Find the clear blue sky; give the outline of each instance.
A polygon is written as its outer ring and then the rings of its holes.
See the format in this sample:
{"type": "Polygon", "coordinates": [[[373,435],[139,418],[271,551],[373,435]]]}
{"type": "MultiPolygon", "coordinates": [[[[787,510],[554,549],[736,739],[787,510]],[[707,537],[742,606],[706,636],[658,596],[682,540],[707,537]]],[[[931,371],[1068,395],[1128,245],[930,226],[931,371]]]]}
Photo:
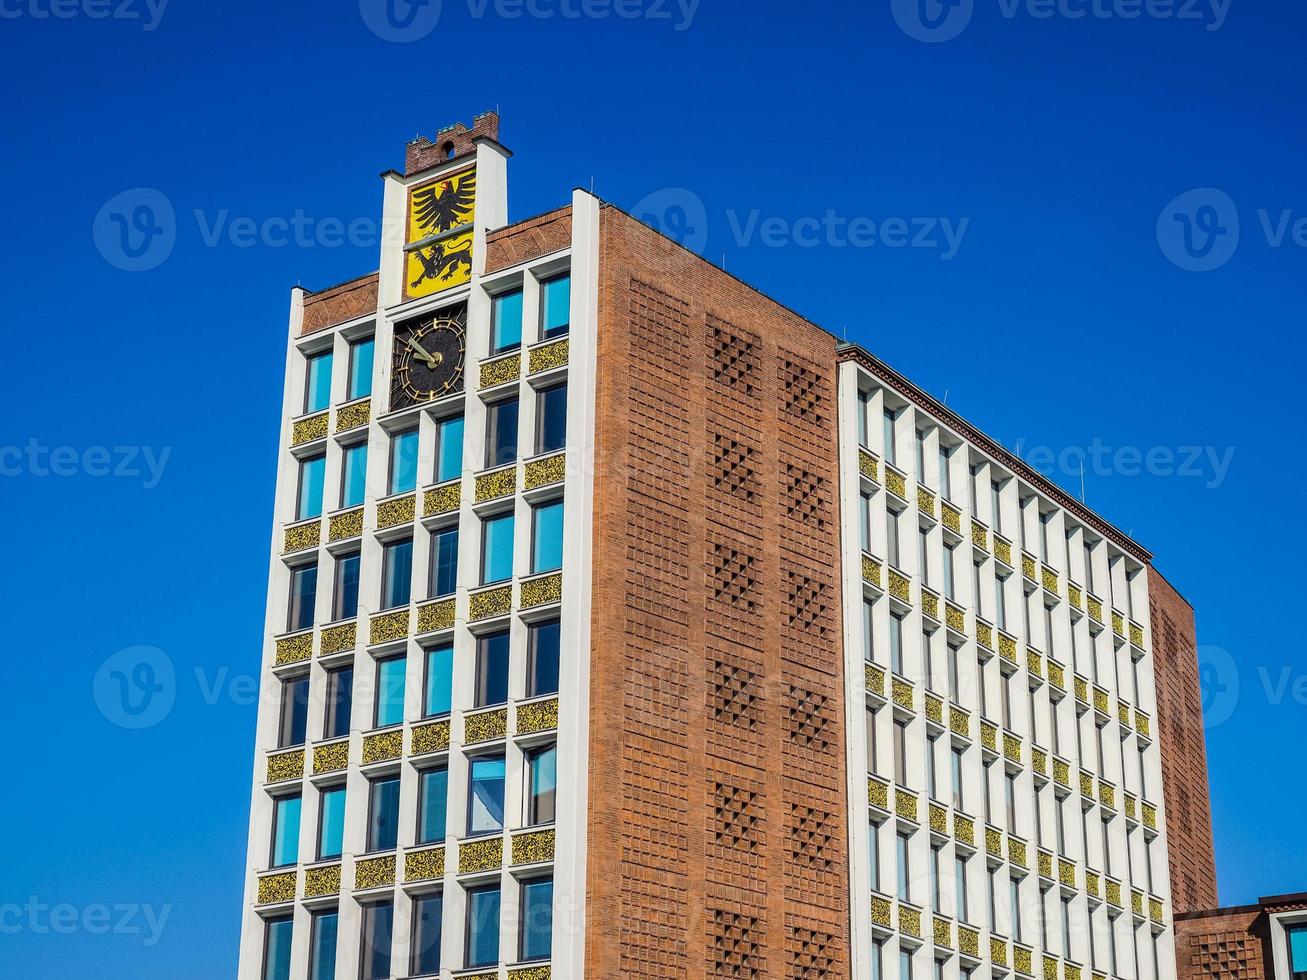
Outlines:
{"type": "MultiPolygon", "coordinates": [[[[1306,253],[1281,213],[1307,214],[1302,110],[1306,8],[1289,0],[1237,0],[1200,20],[1128,18],[1129,0],[1079,19],[1008,0],[982,0],[939,29],[958,38],[925,44],[900,28],[888,1],[830,4],[702,1],[690,17],[659,0],[627,7],[646,17],[513,17],[507,1],[445,0],[438,25],[421,41],[390,43],[381,10],[353,3],[257,4],[171,0],[158,18],[137,0],[138,19],[95,19],[96,0],[69,0],[72,18],[43,17],[50,0],[5,0],[0,6],[6,399],[0,457],[8,560],[2,564],[9,678],[0,693],[8,740],[9,805],[0,808],[0,952],[9,975],[225,978],[235,971],[255,711],[244,691],[259,661],[288,291],[297,281],[316,289],[375,268],[376,247],[337,245],[329,222],[378,218],[382,169],[402,165],[404,141],[498,104],[511,161],[510,212],[516,219],[563,204],[577,184],[628,208],[661,190],[648,207],[735,273],[882,357],[1012,448],[1104,448],[1085,476],[1089,503],[1156,552],[1158,565],[1193,602],[1212,666],[1212,707],[1226,719],[1208,732],[1222,897],[1228,904],[1307,887],[1301,828],[1307,789],[1286,751],[1303,744],[1307,710],[1292,694],[1307,670],[1300,630],[1284,630],[1307,588],[1302,564],[1267,544],[1297,532],[1302,486],[1300,381],[1306,253]],[[95,217],[116,194],[143,186],[159,190],[176,212],[173,252],[153,270],[130,272],[95,217]],[[109,657],[137,645],[157,648],[155,684],[172,668],[171,709],[147,729],[125,729],[96,704],[96,672],[109,657]],[[307,245],[277,246],[276,230],[244,248],[230,221],[294,218],[312,219],[307,245]],[[958,247],[897,247],[895,220],[948,219],[958,247]],[[56,473],[26,449],[61,451],[56,473]],[[856,242],[824,217],[858,221],[856,242]],[[1130,452],[1155,453],[1144,476],[1130,452]],[[1188,466],[1189,447],[1204,447],[1206,463],[1188,466]]],[[[1074,488],[1078,463],[1058,476],[1074,488]]]]}

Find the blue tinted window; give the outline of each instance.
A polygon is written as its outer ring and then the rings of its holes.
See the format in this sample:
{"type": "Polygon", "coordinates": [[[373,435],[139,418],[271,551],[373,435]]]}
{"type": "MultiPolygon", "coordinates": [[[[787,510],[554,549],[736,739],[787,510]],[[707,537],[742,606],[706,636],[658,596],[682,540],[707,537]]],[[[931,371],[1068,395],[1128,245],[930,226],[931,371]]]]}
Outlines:
{"type": "Polygon", "coordinates": [[[531,752],[528,756],[529,786],[528,809],[528,825],[535,825],[551,823],[555,820],[556,790],[557,777],[556,772],[556,747],[551,746],[531,752]]]}
{"type": "Polygon", "coordinates": [[[298,850],[301,804],[300,796],[297,795],[277,798],[274,802],[274,817],[272,866],[277,867],[295,864],[298,859],[298,850]]]}
{"type": "Polygon", "coordinates": [[[500,891],[497,885],[485,888],[470,889],[467,896],[467,933],[466,966],[470,968],[494,965],[499,962],[500,891]]]}
{"type": "Polygon", "coordinates": [[[452,696],[453,647],[450,643],[427,650],[425,705],[424,703],[424,716],[429,717],[447,714],[451,711],[452,696]]]}
{"type": "Polygon", "coordinates": [[[565,383],[538,392],[537,409],[536,450],[537,454],[556,451],[565,448],[566,435],[567,387],[565,383]]]}
{"type": "Polygon", "coordinates": [[[309,676],[304,676],[283,681],[278,747],[282,748],[292,746],[301,745],[305,742],[309,694],[309,676]]]}
{"type": "Polygon", "coordinates": [[[382,594],[382,607],[388,609],[409,604],[411,594],[412,554],[412,539],[408,538],[383,545],[382,594]]]}
{"type": "Polygon", "coordinates": [[[361,398],[371,394],[374,359],[374,340],[369,338],[354,343],[351,348],[349,387],[347,394],[347,399],[361,398]]]}
{"type": "Polygon", "coordinates": [[[431,597],[439,598],[455,594],[457,579],[458,529],[455,527],[437,532],[433,535],[432,556],[431,597]]]}
{"type": "Polygon", "coordinates": [[[406,493],[416,488],[417,468],[418,435],[417,430],[401,433],[392,436],[388,494],[406,493]]]}
{"type": "Polygon", "coordinates": [[[364,503],[367,457],[367,443],[362,443],[344,448],[343,463],[341,507],[354,507],[364,503]]]}
{"type": "Polygon", "coordinates": [[[545,339],[560,336],[568,332],[570,317],[570,276],[563,276],[541,284],[541,293],[542,334],[545,339]]]}
{"type": "Polygon", "coordinates": [[[440,962],[443,897],[439,894],[418,897],[414,899],[413,949],[411,971],[414,976],[439,974],[440,962]]]}
{"type": "Polygon", "coordinates": [[[340,556],[336,560],[336,579],[333,606],[333,620],[337,621],[354,618],[357,614],[359,582],[360,556],[358,552],[340,556]]]}
{"type": "Polygon", "coordinates": [[[314,621],[316,596],[317,564],[298,566],[291,571],[291,589],[288,620],[288,630],[292,632],[310,628],[314,621]]]}
{"type": "Polygon", "coordinates": [[[363,907],[364,920],[362,950],[362,980],[388,980],[391,976],[391,952],[393,928],[393,902],[383,902],[363,907]]]}
{"type": "Polygon", "coordinates": [[[518,430],[519,402],[515,397],[487,406],[487,420],[486,467],[505,465],[514,461],[518,453],[518,430]]]}
{"type": "Polygon", "coordinates": [[[343,667],[328,672],[327,697],[324,737],[329,739],[346,736],[349,732],[352,710],[352,691],[353,667],[343,667]]]}
{"type": "Polygon", "coordinates": [[[368,851],[390,850],[395,848],[397,840],[400,782],[398,776],[371,781],[370,793],[368,839],[368,851]]]}
{"type": "Polygon", "coordinates": [[[346,791],[344,786],[323,790],[321,797],[321,808],[319,838],[319,859],[338,857],[342,854],[346,791]]]}
{"type": "Polygon", "coordinates": [[[504,815],[505,764],[503,756],[475,758],[471,760],[468,831],[469,835],[497,832],[503,829],[504,815]]]}
{"type": "Polygon", "coordinates": [[[540,697],[558,692],[560,641],[560,623],[556,620],[535,624],[529,627],[528,651],[529,656],[527,697],[540,697]]]}
{"type": "Polygon", "coordinates": [[[551,956],[552,944],[552,904],[553,886],[552,877],[525,882],[522,887],[521,931],[520,942],[520,959],[524,961],[530,960],[547,959],[551,956]]]}
{"type": "Polygon", "coordinates": [[[446,839],[446,814],[448,794],[448,773],[445,768],[427,770],[421,774],[419,828],[419,844],[442,842],[446,839]]]}
{"type": "Polygon", "coordinates": [[[263,980],[290,980],[292,940],[292,918],[288,916],[283,918],[271,919],[266,922],[266,930],[263,970],[263,980]]]}
{"type": "Polygon", "coordinates": [[[483,556],[482,583],[487,584],[509,580],[513,575],[513,552],[514,518],[513,513],[485,519],[483,526],[483,556]]]}
{"type": "Polygon", "coordinates": [[[404,656],[378,661],[377,672],[376,712],[375,727],[383,727],[400,723],[403,719],[406,663],[404,656]]]}
{"type": "Polygon", "coordinates": [[[437,463],[436,482],[441,483],[458,478],[462,472],[464,428],[464,420],[462,416],[458,416],[441,420],[437,426],[437,440],[436,455],[437,463]]]}
{"type": "Polygon", "coordinates": [[[546,572],[562,568],[563,522],[563,501],[559,500],[551,503],[540,505],[534,508],[534,533],[532,567],[532,572],[546,572]]]}
{"type": "Polygon", "coordinates": [[[311,413],[326,409],[330,403],[330,394],[332,363],[331,352],[308,357],[307,366],[305,413],[311,413]]]}
{"type": "Polygon", "coordinates": [[[522,333],[522,291],[513,292],[493,297],[492,328],[492,353],[498,353],[520,346],[522,333]]]}
{"type": "Polygon", "coordinates": [[[336,980],[336,955],[338,928],[338,912],[313,913],[309,973],[309,980],[336,980]]]}
{"type": "Polygon", "coordinates": [[[476,707],[502,704],[507,701],[508,689],[510,634],[505,630],[479,638],[477,642],[477,653],[475,701],[476,707]]]}
{"type": "Polygon", "coordinates": [[[1307,972],[1307,926],[1298,926],[1288,930],[1291,964],[1291,973],[1294,974],[1295,980],[1301,975],[1307,972]]]}
{"type": "Polygon", "coordinates": [[[325,455],[319,455],[300,461],[300,477],[296,516],[297,521],[320,516],[322,512],[323,493],[325,473],[325,455]]]}

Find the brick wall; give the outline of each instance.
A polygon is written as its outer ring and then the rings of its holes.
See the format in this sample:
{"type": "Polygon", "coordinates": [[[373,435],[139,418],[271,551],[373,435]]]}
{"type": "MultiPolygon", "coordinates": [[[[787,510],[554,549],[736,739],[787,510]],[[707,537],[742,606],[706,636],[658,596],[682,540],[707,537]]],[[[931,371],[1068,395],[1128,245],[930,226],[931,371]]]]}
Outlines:
{"type": "Polygon", "coordinates": [[[532,260],[570,246],[572,237],[572,210],[570,205],[487,233],[485,273],[489,274],[511,266],[532,260]]]}
{"type": "Polygon", "coordinates": [[[1168,839],[1173,907],[1177,913],[1214,908],[1218,903],[1208,777],[1193,609],[1153,567],[1149,571],[1151,620],[1157,698],[1156,727],[1161,749],[1165,816],[1168,839]]]}
{"type": "Polygon", "coordinates": [[[1271,980],[1267,966],[1272,960],[1267,922],[1259,905],[1175,916],[1177,980],[1271,980]]]}
{"type": "Polygon", "coordinates": [[[377,272],[305,296],[301,335],[306,335],[366,314],[375,313],[377,308],[379,278],[377,272]]]}
{"type": "Polygon", "coordinates": [[[609,978],[841,978],[849,976],[847,841],[840,638],[834,339],[610,206],[601,210],[589,839],[585,976],[609,978]]]}

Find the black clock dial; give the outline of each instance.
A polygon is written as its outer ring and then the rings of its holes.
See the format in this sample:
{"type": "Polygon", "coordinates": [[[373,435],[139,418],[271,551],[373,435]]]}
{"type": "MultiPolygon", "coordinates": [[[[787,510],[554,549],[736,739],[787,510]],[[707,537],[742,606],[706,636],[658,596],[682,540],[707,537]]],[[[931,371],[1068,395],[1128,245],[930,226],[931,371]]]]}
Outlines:
{"type": "Polygon", "coordinates": [[[462,390],[466,334],[464,309],[440,311],[431,316],[396,326],[393,355],[392,410],[442,397],[462,390]]]}

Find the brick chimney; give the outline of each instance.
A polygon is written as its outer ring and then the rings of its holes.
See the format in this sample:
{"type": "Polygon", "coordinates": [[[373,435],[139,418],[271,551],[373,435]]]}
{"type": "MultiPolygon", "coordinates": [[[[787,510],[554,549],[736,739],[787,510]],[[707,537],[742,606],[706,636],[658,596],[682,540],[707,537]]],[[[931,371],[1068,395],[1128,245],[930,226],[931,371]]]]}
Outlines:
{"type": "Polygon", "coordinates": [[[498,141],[499,117],[498,112],[488,111],[475,117],[471,128],[459,122],[438,131],[432,140],[420,136],[406,145],[406,175],[411,175],[448,160],[460,157],[473,151],[475,139],[483,137],[498,141]]]}

